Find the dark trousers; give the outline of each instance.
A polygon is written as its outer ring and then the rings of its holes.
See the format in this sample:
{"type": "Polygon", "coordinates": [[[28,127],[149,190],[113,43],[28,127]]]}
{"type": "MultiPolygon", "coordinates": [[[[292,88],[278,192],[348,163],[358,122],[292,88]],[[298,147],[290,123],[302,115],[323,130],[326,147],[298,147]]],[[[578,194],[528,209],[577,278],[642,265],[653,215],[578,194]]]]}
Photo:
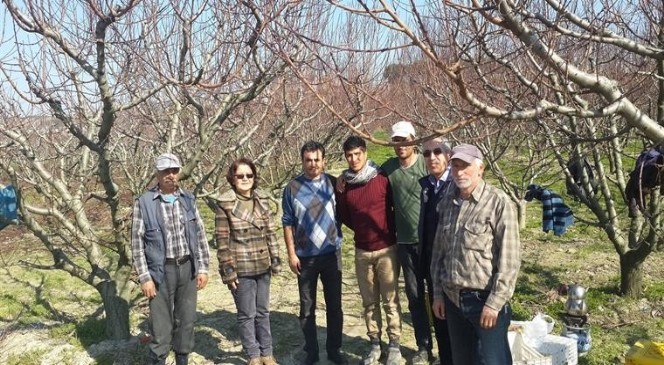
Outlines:
{"type": "Polygon", "coordinates": [[[240,338],[245,352],[249,358],[253,358],[261,356],[271,356],[273,352],[269,312],[269,299],[270,273],[260,274],[260,275],[244,277],[239,277],[238,282],[237,289],[233,291],[233,295],[237,310],[237,321],[240,338]]]}
{"type": "Polygon", "coordinates": [[[316,296],[318,277],[321,281],[326,305],[327,335],[326,349],[328,354],[333,354],[340,351],[342,340],[343,315],[341,305],[341,278],[340,251],[320,256],[308,257],[300,257],[300,274],[298,278],[298,283],[300,299],[300,324],[304,335],[305,343],[304,351],[311,355],[319,353],[316,325],[316,296]]]}
{"type": "Polygon", "coordinates": [[[156,363],[166,358],[172,346],[176,354],[189,354],[194,348],[194,324],[196,316],[197,292],[196,279],[192,277],[192,262],[190,260],[181,265],[165,264],[164,269],[164,278],[162,284],[156,284],[157,295],[149,302],[150,312],[150,324],[152,335],[152,341],[149,346],[152,353],[150,357],[156,363]]]}
{"type": "Polygon", "coordinates": [[[496,325],[490,329],[483,329],[480,325],[480,317],[489,292],[480,290],[463,293],[460,297],[460,307],[458,307],[445,296],[445,310],[451,342],[454,365],[512,365],[512,358],[507,333],[512,313],[508,303],[499,312],[496,325]]]}
{"type": "MultiPolygon", "coordinates": [[[[438,354],[440,361],[440,365],[453,365],[452,357],[452,353],[449,330],[448,329],[447,320],[442,320],[432,315],[434,329],[438,350],[438,354]]],[[[433,302],[433,281],[427,265],[425,268],[425,275],[428,295],[430,306],[433,302]]]]}
{"type": "Polygon", "coordinates": [[[419,265],[420,264],[419,249],[417,244],[398,244],[398,257],[402,272],[405,285],[405,290],[408,301],[408,308],[411,314],[412,324],[414,329],[416,342],[418,348],[425,348],[430,351],[432,348],[432,341],[428,311],[425,298],[424,279],[423,273],[419,265]]]}

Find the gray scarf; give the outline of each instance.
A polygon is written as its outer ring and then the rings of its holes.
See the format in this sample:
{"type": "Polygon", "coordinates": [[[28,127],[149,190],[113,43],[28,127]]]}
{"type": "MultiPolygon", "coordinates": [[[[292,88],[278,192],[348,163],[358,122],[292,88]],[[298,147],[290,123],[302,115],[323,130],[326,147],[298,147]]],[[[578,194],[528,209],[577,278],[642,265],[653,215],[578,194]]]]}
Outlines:
{"type": "Polygon", "coordinates": [[[363,185],[367,183],[378,174],[378,167],[372,160],[367,160],[367,162],[363,168],[358,172],[354,172],[349,169],[343,170],[343,176],[345,180],[349,184],[356,184],[363,185]]]}

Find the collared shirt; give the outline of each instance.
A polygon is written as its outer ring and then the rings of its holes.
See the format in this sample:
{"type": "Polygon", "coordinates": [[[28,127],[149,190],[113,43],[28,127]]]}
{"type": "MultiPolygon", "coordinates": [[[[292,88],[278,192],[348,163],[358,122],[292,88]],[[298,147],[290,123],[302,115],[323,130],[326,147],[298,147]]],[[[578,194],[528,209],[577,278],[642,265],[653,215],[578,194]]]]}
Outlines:
{"type": "Polygon", "coordinates": [[[512,203],[504,192],[481,181],[467,200],[460,199],[458,187],[452,184],[443,197],[438,208],[440,215],[434,243],[433,255],[431,267],[434,284],[434,299],[441,299],[444,292],[454,304],[459,305],[459,291],[463,289],[471,289],[488,290],[490,294],[486,301],[487,306],[498,311],[507,303],[513,294],[520,266],[520,244],[517,215],[512,203]]]}
{"type": "MultiPolygon", "coordinates": [[[[186,239],[184,223],[185,223],[184,213],[184,209],[179,198],[182,192],[179,188],[176,193],[177,199],[172,203],[165,202],[159,191],[155,191],[153,199],[160,199],[160,205],[161,213],[164,218],[166,237],[166,250],[165,254],[166,258],[178,258],[190,254],[186,239]]],[[[132,227],[138,227],[132,230],[132,249],[134,260],[134,265],[141,283],[147,281],[150,277],[144,251],[144,239],[145,227],[138,200],[136,200],[133,209],[132,227]]],[[[199,264],[199,273],[208,273],[209,263],[209,251],[207,239],[202,219],[197,208],[195,208],[196,219],[198,227],[198,243],[196,246],[198,250],[199,264]]]]}
{"type": "Polygon", "coordinates": [[[439,179],[437,179],[432,175],[428,175],[428,181],[430,184],[434,189],[434,193],[437,194],[440,190],[440,189],[444,187],[446,182],[448,181],[449,173],[449,168],[444,172],[439,179]]]}

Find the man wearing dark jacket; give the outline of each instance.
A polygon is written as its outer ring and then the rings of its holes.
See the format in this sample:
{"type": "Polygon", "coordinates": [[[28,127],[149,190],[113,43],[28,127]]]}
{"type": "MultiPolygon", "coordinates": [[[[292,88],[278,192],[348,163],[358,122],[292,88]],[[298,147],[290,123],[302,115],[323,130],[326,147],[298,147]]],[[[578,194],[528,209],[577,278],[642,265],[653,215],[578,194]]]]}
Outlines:
{"type": "Polygon", "coordinates": [[[203,224],[192,194],[179,188],[178,183],[178,176],[181,166],[179,159],[173,154],[167,153],[159,156],[156,160],[157,179],[158,184],[136,200],[133,211],[132,232],[132,251],[133,261],[143,293],[149,300],[152,341],[150,345],[149,364],[163,365],[172,347],[175,353],[176,365],[187,365],[188,357],[194,346],[194,324],[196,312],[197,290],[205,288],[208,280],[209,249],[203,224]]]}
{"type": "MultiPolygon", "coordinates": [[[[434,241],[439,215],[438,206],[449,183],[448,161],[451,154],[451,149],[440,137],[423,143],[423,154],[429,175],[420,179],[419,183],[422,188],[420,218],[418,228],[421,261],[419,267],[423,270],[422,275],[426,282],[429,304],[433,303],[433,283],[430,268],[434,241]]],[[[433,316],[433,321],[436,340],[441,365],[452,365],[450,341],[446,320],[433,316]]]]}

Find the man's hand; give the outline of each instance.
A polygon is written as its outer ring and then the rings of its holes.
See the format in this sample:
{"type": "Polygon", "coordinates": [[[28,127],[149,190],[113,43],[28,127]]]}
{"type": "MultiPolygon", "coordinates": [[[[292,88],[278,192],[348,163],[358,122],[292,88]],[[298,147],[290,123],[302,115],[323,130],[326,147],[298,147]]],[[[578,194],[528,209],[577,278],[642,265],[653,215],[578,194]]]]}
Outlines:
{"type": "Polygon", "coordinates": [[[201,273],[197,275],[197,289],[200,290],[205,288],[207,284],[208,280],[208,275],[204,273],[201,273]]]}
{"type": "Polygon", "coordinates": [[[445,309],[444,300],[442,299],[435,299],[433,302],[432,306],[432,310],[435,317],[439,319],[444,320],[446,319],[445,314],[445,309]]]}
{"type": "Polygon", "coordinates": [[[336,189],[339,193],[343,193],[345,189],[346,185],[346,181],[344,175],[342,174],[337,178],[336,183],[336,189]]]}
{"type": "Polygon", "coordinates": [[[233,281],[228,283],[227,285],[230,291],[231,290],[233,292],[236,290],[239,283],[239,282],[237,279],[233,281]]]}
{"type": "Polygon", "coordinates": [[[151,280],[141,284],[141,288],[143,295],[150,299],[154,298],[157,294],[155,285],[153,281],[151,280]]]}
{"type": "Polygon", "coordinates": [[[483,308],[480,318],[480,326],[484,329],[488,329],[493,328],[496,324],[497,323],[498,311],[496,311],[490,308],[485,305],[483,308]]]}
{"type": "Polygon", "coordinates": [[[300,266],[300,262],[299,258],[295,255],[291,255],[293,256],[289,256],[289,266],[293,273],[294,273],[299,276],[301,267],[300,266]]]}

